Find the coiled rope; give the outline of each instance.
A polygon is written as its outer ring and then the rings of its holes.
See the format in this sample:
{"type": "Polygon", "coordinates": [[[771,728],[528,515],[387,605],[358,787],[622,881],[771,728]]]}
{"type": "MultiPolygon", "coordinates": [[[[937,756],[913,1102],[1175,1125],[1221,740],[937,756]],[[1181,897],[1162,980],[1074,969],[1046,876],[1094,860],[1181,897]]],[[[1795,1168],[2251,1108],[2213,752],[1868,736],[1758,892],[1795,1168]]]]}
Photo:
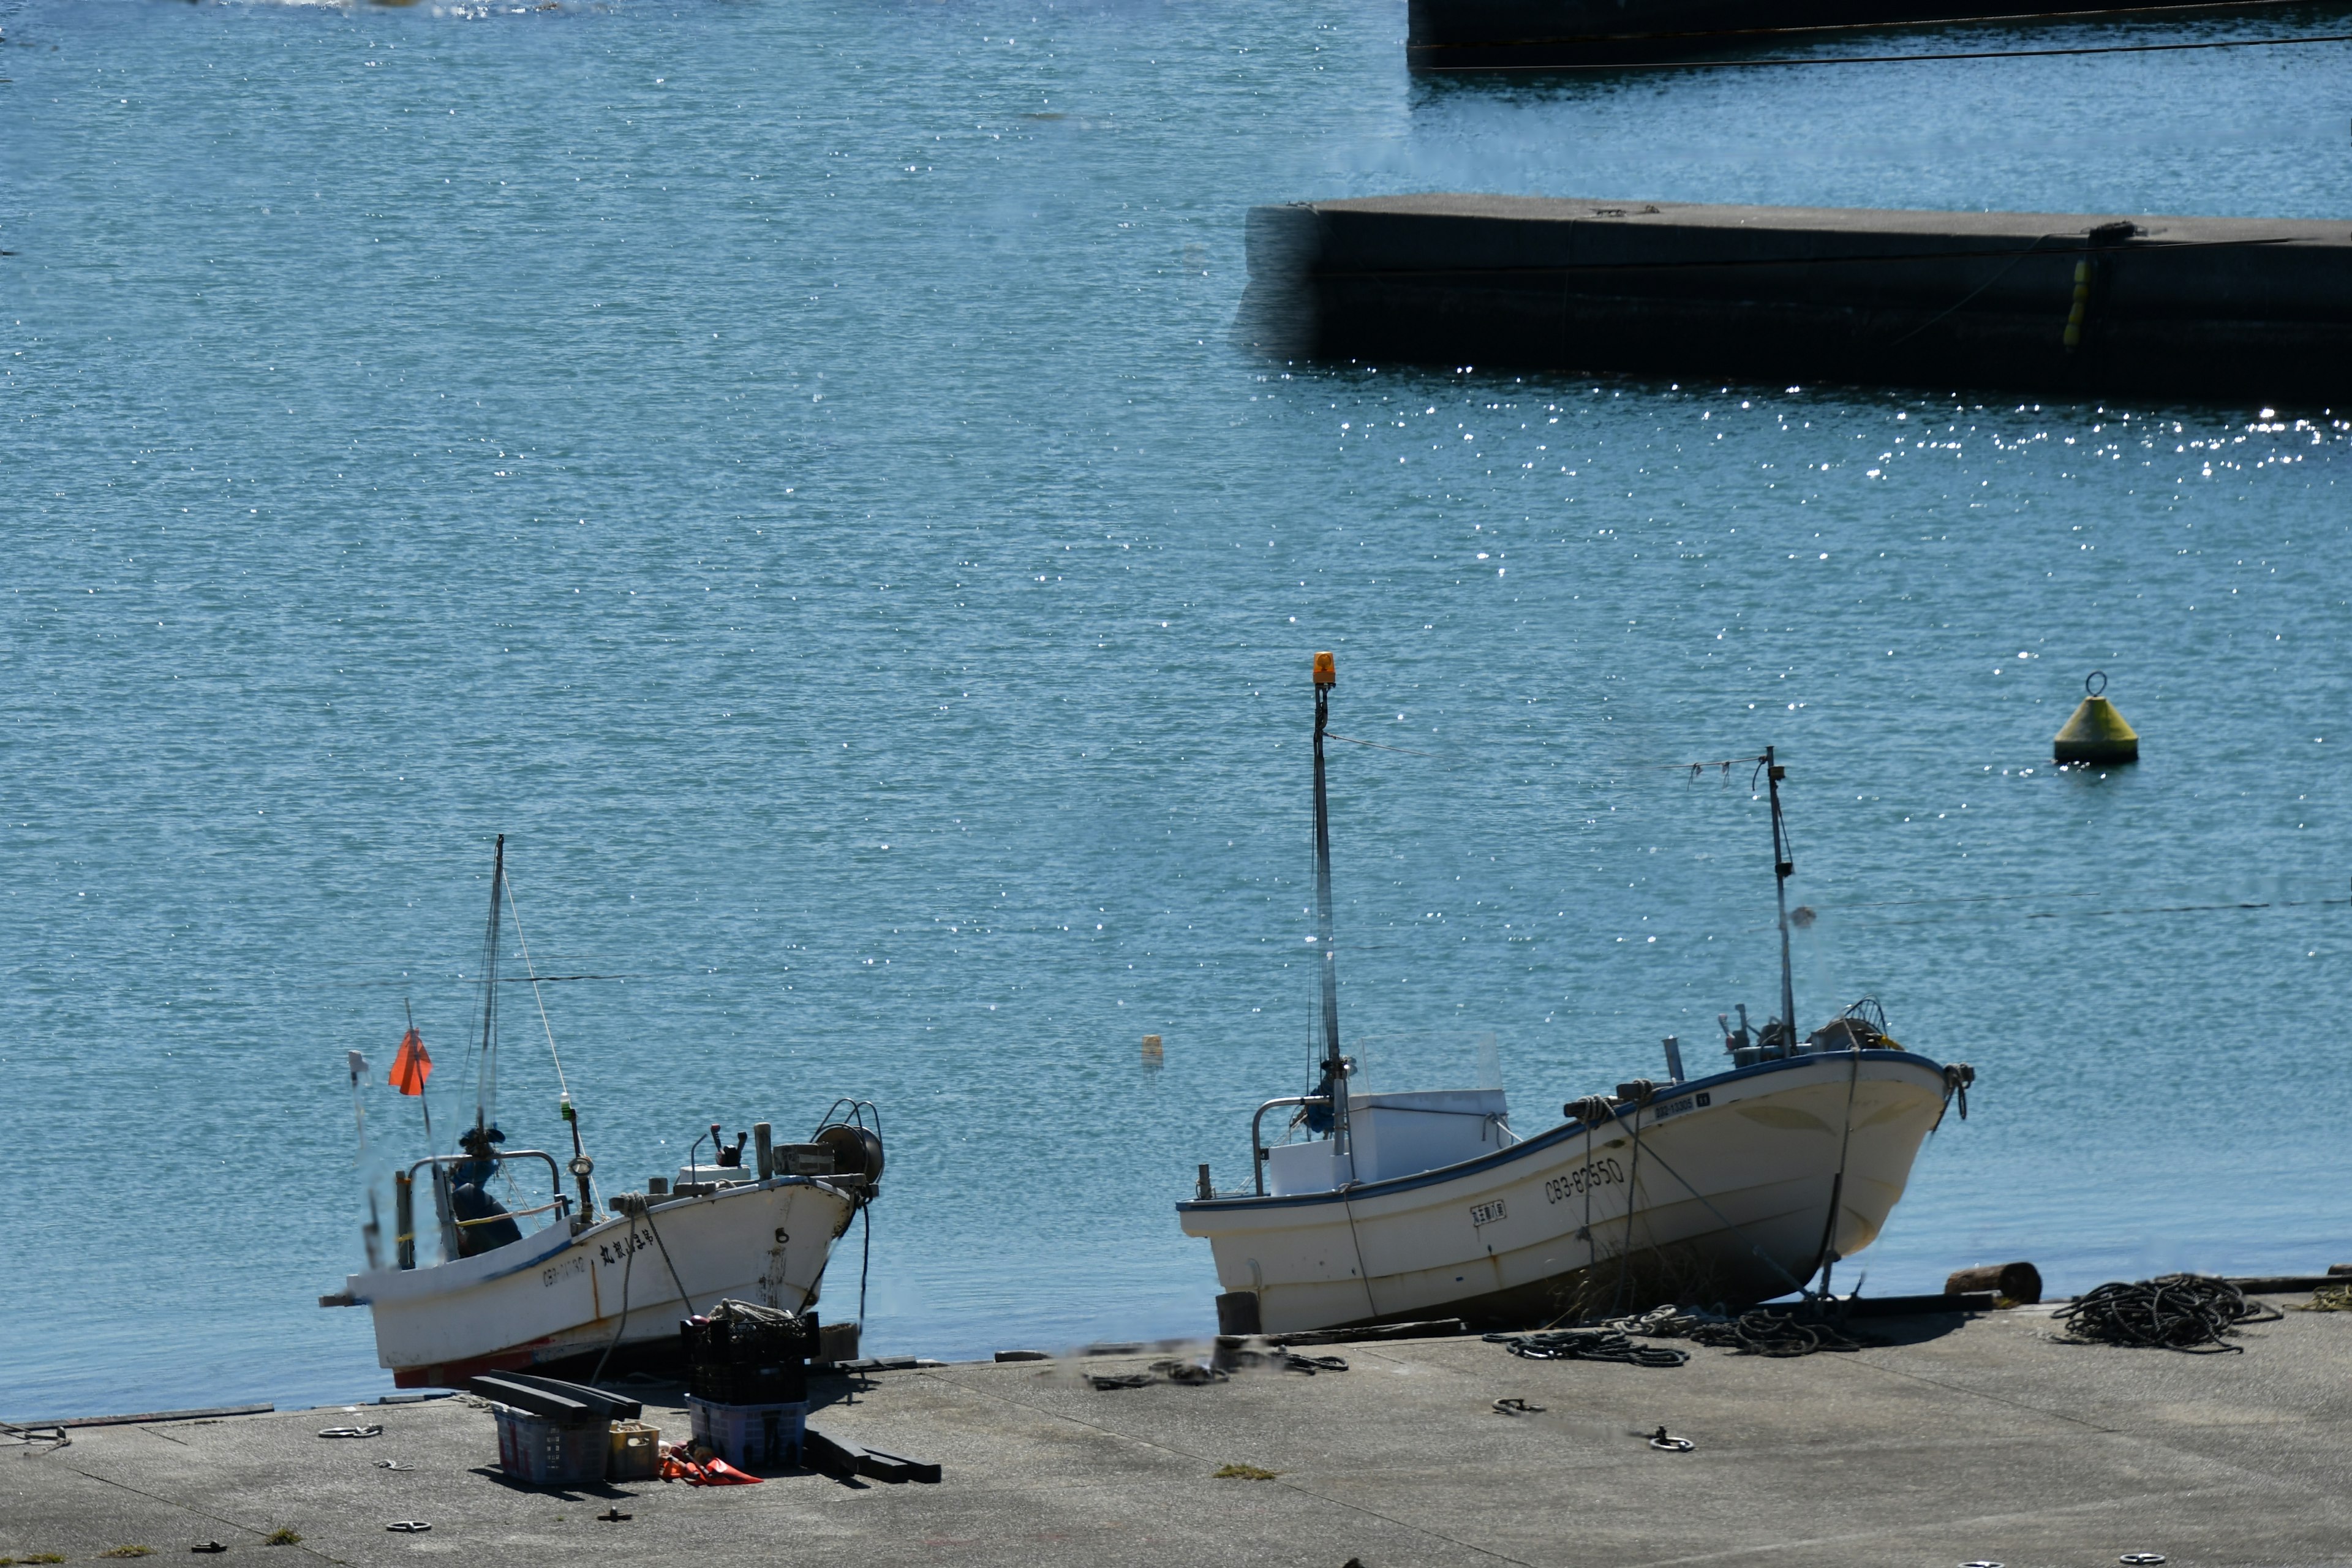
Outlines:
{"type": "Polygon", "coordinates": [[[1539,1360],[1574,1360],[1654,1367],[1681,1366],[1690,1360],[1689,1352],[1671,1347],[1637,1344],[1622,1331],[1606,1328],[1543,1331],[1526,1334],[1490,1333],[1483,1337],[1489,1342],[1502,1343],[1513,1355],[1539,1360]]]}
{"type": "Polygon", "coordinates": [[[1754,1310],[1737,1317],[1665,1305],[1643,1315],[1612,1320],[1602,1326],[1643,1337],[1687,1339],[1701,1345],[1773,1358],[1797,1357],[1822,1352],[1852,1352],[1864,1347],[1827,1322],[1809,1322],[1772,1310],[1754,1310]]]}
{"type": "Polygon", "coordinates": [[[2096,1342],[2136,1348],[2163,1348],[2192,1353],[2242,1352],[2243,1346],[2224,1341],[2243,1323],[2279,1321],[2284,1314],[2263,1303],[2248,1300],[2243,1292],[2222,1278],[2183,1273],[2160,1276],[2146,1281],[2104,1283],[2052,1315],[2065,1323],[2065,1336],[2074,1342],[2096,1342]]]}

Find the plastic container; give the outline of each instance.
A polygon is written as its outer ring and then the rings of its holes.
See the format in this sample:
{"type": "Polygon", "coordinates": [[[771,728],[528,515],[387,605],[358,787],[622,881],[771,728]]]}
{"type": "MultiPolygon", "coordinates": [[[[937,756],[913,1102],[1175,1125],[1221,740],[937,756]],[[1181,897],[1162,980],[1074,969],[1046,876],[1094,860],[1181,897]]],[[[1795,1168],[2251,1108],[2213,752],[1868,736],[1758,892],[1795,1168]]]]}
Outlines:
{"type": "Polygon", "coordinates": [[[806,1403],[806,1363],[796,1354],[769,1366],[691,1362],[688,1366],[688,1388],[693,1396],[721,1405],[761,1406],[806,1403]]]}
{"type": "Polygon", "coordinates": [[[709,1447],[731,1465],[748,1471],[782,1468],[798,1463],[804,1433],[806,1401],[753,1405],[719,1404],[688,1394],[687,1402],[690,1415],[693,1447],[709,1447]]]}
{"type": "Polygon", "coordinates": [[[657,1476],[660,1463],[659,1429],[635,1420],[613,1420],[609,1425],[607,1461],[604,1478],[609,1481],[651,1480],[657,1476]]]}
{"type": "Polygon", "coordinates": [[[680,1326],[690,1394],[715,1405],[761,1407],[806,1402],[806,1361],[814,1345],[815,1316],[751,1312],[731,1302],[721,1302],[709,1316],[688,1319],[680,1326]]]}
{"type": "Polygon", "coordinates": [[[508,1476],[525,1485],[546,1487],[573,1487],[596,1484],[605,1479],[610,1446],[610,1421],[597,1420],[583,1423],[559,1423],[503,1405],[492,1404],[499,1436],[500,1467],[508,1476]]]}

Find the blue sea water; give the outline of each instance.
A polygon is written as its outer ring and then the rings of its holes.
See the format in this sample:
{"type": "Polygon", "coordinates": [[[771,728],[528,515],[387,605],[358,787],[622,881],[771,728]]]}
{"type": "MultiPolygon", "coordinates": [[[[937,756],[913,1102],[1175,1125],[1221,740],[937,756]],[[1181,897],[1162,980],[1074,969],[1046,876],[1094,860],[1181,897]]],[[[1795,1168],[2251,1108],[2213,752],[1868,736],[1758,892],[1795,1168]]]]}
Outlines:
{"type": "MultiPolygon", "coordinates": [[[[1205,1329],[1213,1277],[1171,1214],[1201,1161],[1242,1182],[1250,1109],[1306,1086],[1308,657],[1339,656],[1333,758],[1342,1021],[1383,1088],[1469,1080],[1490,1032],[1524,1132],[1570,1098],[1659,1069],[1662,1035],[1707,1064],[1716,1014],[1776,992],[1768,829],[1746,768],[1684,768],[1780,748],[1797,850],[1801,1013],[1874,993],[1906,1045],[1979,1068],[1971,1118],[1936,1135],[1885,1238],[1848,1268],[1874,1291],[1934,1288],[1952,1266],[2024,1256],[2061,1290],[2158,1269],[2309,1268],[2352,1256],[2341,1154],[2346,1085],[2347,431],[2333,413],[1265,363],[1233,342],[1250,203],[1419,188],[1859,205],[2331,216],[2352,205],[2343,46],[1459,85],[1408,79],[1401,4],[837,0],[380,6],[0,0],[0,415],[6,422],[0,676],[0,1411],[17,1416],[380,1392],[366,1315],[312,1305],[360,1261],[348,1048],[383,1068],[413,1005],[445,1130],[471,1113],[463,1079],[492,837],[501,831],[536,967],[548,1020],[608,1186],[668,1169],[704,1124],[807,1126],[841,1093],[880,1104],[891,1165],[873,1229],[867,1345],[934,1356],[1205,1329]],[[2147,742],[2137,769],[2055,773],[2048,742],[2095,667],[2147,742]]],[[[507,991],[501,1119],[523,1141],[555,1140],[555,1079],[527,991],[507,991]]],[[[376,1089],[370,1129],[415,1151],[414,1106],[376,1089]]],[[[2203,23],[2217,38],[2291,33],[2293,18],[2203,23]]]]}

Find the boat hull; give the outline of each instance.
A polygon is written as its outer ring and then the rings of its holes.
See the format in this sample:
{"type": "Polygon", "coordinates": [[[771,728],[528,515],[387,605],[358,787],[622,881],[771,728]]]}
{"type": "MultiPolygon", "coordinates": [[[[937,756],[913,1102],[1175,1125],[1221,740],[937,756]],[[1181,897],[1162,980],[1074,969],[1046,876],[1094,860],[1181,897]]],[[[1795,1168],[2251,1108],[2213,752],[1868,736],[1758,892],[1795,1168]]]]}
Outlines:
{"type": "Polygon", "coordinates": [[[1178,1205],[1185,1233],[1209,1239],[1223,1289],[1255,1294],[1264,1331],[1284,1332],[1449,1316],[1488,1329],[1515,1328],[1671,1301],[1738,1308],[1794,1290],[1818,1269],[1826,1251],[1851,1258],[1874,1240],[1904,1191],[1920,1144],[1945,1110],[1944,1072],[1937,1063],[1906,1052],[1862,1051],[1775,1061],[1684,1085],[1591,1128],[1570,1122],[1496,1154],[1396,1180],[1290,1197],[1220,1198],[1178,1205]]]}
{"type": "Polygon", "coordinates": [[[483,1372],[522,1369],[676,1340],[677,1320],[729,1297],[799,1311],[814,1300],[832,1244],[846,1228],[858,1205],[854,1194],[820,1178],[782,1177],[662,1204],[642,1214],[615,1215],[573,1236],[558,1225],[483,1255],[426,1268],[375,1271],[350,1277],[345,1295],[373,1311],[379,1359],[400,1387],[456,1386],[483,1372]]]}

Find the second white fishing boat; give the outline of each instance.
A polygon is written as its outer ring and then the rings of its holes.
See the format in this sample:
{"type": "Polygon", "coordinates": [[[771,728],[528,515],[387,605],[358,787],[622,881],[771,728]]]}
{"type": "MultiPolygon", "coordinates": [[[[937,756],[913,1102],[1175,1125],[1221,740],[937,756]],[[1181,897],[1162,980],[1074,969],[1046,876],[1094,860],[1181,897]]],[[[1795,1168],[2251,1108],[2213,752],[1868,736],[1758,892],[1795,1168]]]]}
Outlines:
{"type": "Polygon", "coordinates": [[[1902,1194],[1920,1145],[1956,1098],[1964,1117],[1972,1070],[1904,1050],[1888,1037],[1875,1003],[1856,1003],[1802,1041],[1781,1020],[1795,1016],[1788,964],[1787,879],[1792,870],[1778,796],[1782,773],[1769,752],[1758,763],[1769,789],[1781,917],[1782,1014],[1759,1033],[1725,1026],[1730,1070],[1685,1080],[1677,1042],[1667,1042],[1668,1081],[1637,1080],[1563,1106],[1564,1123],[1526,1139],[1512,1131],[1504,1093],[1496,1088],[1373,1095],[1351,1091],[1339,1030],[1323,739],[1336,669],[1325,653],[1317,657],[1314,789],[1324,1058],[1315,1093],[1265,1101],[1252,1122],[1253,1192],[1215,1194],[1204,1167],[1197,1197],[1177,1205],[1184,1232],[1209,1240],[1219,1277],[1222,1331],[1276,1333],[1452,1317],[1486,1329],[1522,1328],[1670,1301],[1737,1307],[1807,1289],[1809,1279],[1872,1243],[1902,1194]],[[1315,1135],[1266,1148],[1263,1122],[1276,1109],[1315,1135]]]}
{"type": "MultiPolygon", "coordinates": [[[[837,1100],[805,1144],[777,1144],[766,1121],[726,1145],[712,1124],[707,1161],[698,1136],[684,1167],[601,1203],[569,1090],[558,1107],[572,1146],[568,1155],[504,1147],[505,1135],[494,1123],[501,900],[512,910],[499,837],[482,977],[484,1017],[476,1066],[476,1117],[455,1154],[429,1154],[394,1173],[394,1257],[383,1258],[373,1191],[363,1237],[370,1265],[320,1305],[371,1308],[379,1359],[399,1386],[458,1386],[480,1373],[544,1368],[584,1372],[676,1351],[679,1320],[730,1298],[799,1311],[814,1305],[833,1245],[877,1194],[884,1159],[878,1112],[868,1101],[837,1100]],[[427,1206],[424,1234],[439,1245],[440,1260],[418,1266],[419,1190],[427,1206]],[[516,1177],[545,1170],[546,1201],[516,1186],[516,1177]]],[[[393,1088],[422,1100],[431,1064],[412,1022],[390,1077],[393,1088]]],[[[349,1053],[355,1098],[368,1075],[363,1058],[349,1053]]]]}

